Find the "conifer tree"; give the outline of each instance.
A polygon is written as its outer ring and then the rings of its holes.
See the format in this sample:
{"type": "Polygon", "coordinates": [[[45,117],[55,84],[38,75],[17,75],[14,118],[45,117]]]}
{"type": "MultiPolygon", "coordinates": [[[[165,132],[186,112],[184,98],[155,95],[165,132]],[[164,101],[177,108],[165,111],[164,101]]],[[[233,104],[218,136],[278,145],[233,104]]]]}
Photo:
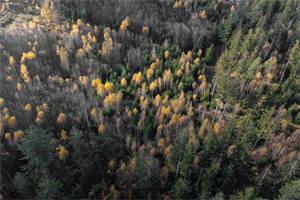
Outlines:
{"type": "Polygon", "coordinates": [[[62,187],[61,183],[59,181],[55,181],[57,180],[51,178],[46,175],[45,175],[43,176],[42,176],[39,184],[38,185],[37,195],[35,199],[40,200],[50,200],[54,199],[54,198],[59,196],[58,190],[62,187]]]}

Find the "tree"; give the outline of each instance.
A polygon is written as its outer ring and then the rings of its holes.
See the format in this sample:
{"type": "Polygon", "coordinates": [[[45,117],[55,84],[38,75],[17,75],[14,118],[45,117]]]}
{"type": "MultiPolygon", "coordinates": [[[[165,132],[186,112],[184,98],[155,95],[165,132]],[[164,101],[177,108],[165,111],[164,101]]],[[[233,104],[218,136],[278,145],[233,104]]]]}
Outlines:
{"type": "Polygon", "coordinates": [[[56,141],[52,140],[53,134],[50,132],[44,131],[32,126],[24,132],[26,133],[22,139],[20,143],[18,143],[17,149],[20,150],[23,156],[21,159],[27,161],[26,165],[21,166],[23,172],[16,173],[14,177],[14,183],[19,193],[25,198],[32,197],[35,187],[38,183],[40,179],[40,173],[47,173],[49,167],[54,160],[56,141]]]}
{"type": "Polygon", "coordinates": [[[53,133],[45,131],[44,131],[33,126],[26,130],[26,133],[21,142],[17,147],[21,152],[24,155],[21,160],[26,160],[27,164],[23,167],[24,170],[29,171],[33,170],[35,171],[39,171],[45,168],[47,168],[54,159],[56,142],[53,139],[52,141],[53,133]]]}
{"type": "Polygon", "coordinates": [[[280,81],[283,78],[287,69],[288,68],[290,72],[290,76],[294,76],[297,75],[297,71],[299,71],[300,55],[300,47],[298,39],[291,49],[289,54],[289,58],[285,68],[281,76],[280,81]]]}
{"type": "Polygon", "coordinates": [[[181,178],[179,178],[172,187],[171,192],[173,198],[175,199],[179,199],[184,198],[187,193],[188,193],[189,189],[189,182],[181,178]]]}
{"type": "Polygon", "coordinates": [[[236,195],[234,195],[230,196],[230,200],[250,200],[261,199],[263,198],[258,198],[258,196],[257,196],[255,191],[254,188],[249,187],[247,188],[243,191],[240,192],[236,195]]]}
{"type": "Polygon", "coordinates": [[[39,200],[51,200],[59,196],[58,194],[58,190],[62,187],[62,184],[58,181],[54,180],[56,179],[51,178],[46,175],[42,176],[40,181],[38,185],[38,187],[36,199],[39,200]]]}
{"type": "Polygon", "coordinates": [[[225,198],[223,193],[222,192],[218,192],[212,199],[213,200],[224,200],[225,198]]]}
{"type": "Polygon", "coordinates": [[[216,73],[214,77],[214,80],[217,88],[217,92],[218,94],[223,96],[224,99],[238,99],[240,96],[239,86],[239,82],[237,77],[231,77],[232,72],[236,69],[238,62],[237,58],[238,59],[240,55],[241,52],[239,52],[240,46],[242,39],[242,31],[243,30],[239,29],[233,34],[230,44],[229,48],[226,49],[219,58],[216,64],[216,73]]]}
{"type": "Polygon", "coordinates": [[[212,63],[214,55],[214,44],[213,44],[208,48],[206,49],[205,58],[204,59],[207,64],[208,64],[212,63]]]}
{"type": "Polygon", "coordinates": [[[89,136],[90,137],[86,137],[88,134],[80,130],[73,128],[69,134],[69,146],[67,146],[68,149],[72,149],[72,153],[70,155],[68,159],[72,160],[72,165],[67,168],[61,169],[59,172],[62,180],[64,180],[64,188],[74,189],[70,182],[75,181],[74,176],[81,183],[86,183],[76,186],[76,191],[73,192],[71,198],[82,198],[86,197],[92,186],[101,182],[105,176],[105,172],[107,171],[107,163],[110,161],[106,159],[109,159],[115,156],[115,153],[109,144],[109,137],[105,135],[105,131],[101,134],[89,132],[89,136]],[[72,169],[71,173],[68,172],[72,169]]]}
{"type": "Polygon", "coordinates": [[[194,157],[193,154],[193,144],[189,143],[186,146],[186,148],[183,159],[182,164],[182,168],[181,173],[184,177],[188,177],[192,167],[193,161],[194,160],[193,157],[194,157]]]}
{"type": "Polygon", "coordinates": [[[229,20],[225,20],[227,21],[221,22],[219,23],[218,28],[218,36],[220,40],[223,44],[226,44],[228,41],[231,34],[231,30],[232,26],[230,21],[229,20]]]}
{"type": "Polygon", "coordinates": [[[187,130],[183,130],[177,135],[175,139],[174,144],[171,151],[172,151],[172,155],[171,158],[174,164],[176,164],[176,178],[178,174],[180,169],[180,166],[186,150],[186,145],[188,138],[186,134],[187,130]]]}
{"type": "Polygon", "coordinates": [[[154,190],[155,189],[159,188],[159,181],[158,177],[159,169],[159,164],[158,160],[154,159],[152,155],[148,155],[144,152],[141,152],[137,157],[135,171],[136,171],[137,179],[137,184],[140,196],[141,197],[146,197],[144,196],[146,193],[149,198],[153,198],[152,194],[154,190]]]}
{"type": "Polygon", "coordinates": [[[300,199],[300,179],[293,181],[285,184],[284,186],[280,188],[279,193],[280,191],[279,199],[290,200],[295,200],[300,199]]]}

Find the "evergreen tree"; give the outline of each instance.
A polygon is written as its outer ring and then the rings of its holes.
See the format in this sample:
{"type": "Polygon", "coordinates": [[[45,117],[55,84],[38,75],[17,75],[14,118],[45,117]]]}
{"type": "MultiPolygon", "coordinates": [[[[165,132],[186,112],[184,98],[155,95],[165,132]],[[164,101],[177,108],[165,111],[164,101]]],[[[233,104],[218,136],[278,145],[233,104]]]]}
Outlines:
{"type": "Polygon", "coordinates": [[[211,45],[206,50],[205,57],[204,59],[207,64],[211,64],[213,60],[214,54],[214,46],[213,44],[211,45]]]}
{"type": "Polygon", "coordinates": [[[173,162],[176,166],[176,178],[178,174],[179,173],[182,160],[184,157],[186,149],[186,145],[188,138],[186,134],[186,130],[183,130],[176,136],[172,150],[172,155],[171,157],[173,162]]]}
{"type": "Polygon", "coordinates": [[[249,187],[247,188],[243,191],[240,192],[236,195],[234,195],[230,196],[230,200],[253,200],[258,199],[262,200],[262,198],[258,198],[257,196],[254,188],[249,187]]]}
{"type": "Polygon", "coordinates": [[[186,196],[189,191],[189,183],[183,179],[181,178],[179,178],[172,187],[171,192],[173,198],[176,199],[180,199],[186,196]]]}
{"type": "Polygon", "coordinates": [[[147,155],[145,152],[141,152],[138,156],[136,161],[136,165],[135,169],[137,177],[137,185],[139,192],[140,198],[144,197],[145,193],[150,199],[152,197],[152,193],[159,187],[159,182],[158,175],[159,171],[158,167],[158,160],[154,159],[151,155],[147,155]]]}
{"type": "Polygon", "coordinates": [[[36,199],[39,200],[51,200],[59,196],[58,190],[62,187],[61,183],[59,181],[55,181],[57,180],[51,178],[46,175],[42,176],[38,185],[38,187],[36,199]]]}
{"type": "Polygon", "coordinates": [[[52,139],[53,135],[53,133],[41,130],[35,127],[30,127],[30,128],[26,130],[26,133],[21,143],[19,145],[18,143],[18,148],[24,156],[23,155],[22,160],[26,160],[27,164],[23,167],[24,170],[29,171],[33,170],[34,171],[39,171],[45,168],[49,167],[49,166],[54,159],[56,144],[55,140],[52,139]]]}
{"type": "Polygon", "coordinates": [[[300,198],[300,179],[293,181],[284,185],[283,186],[279,191],[280,192],[279,199],[285,199],[292,200],[296,200],[300,198]]]}

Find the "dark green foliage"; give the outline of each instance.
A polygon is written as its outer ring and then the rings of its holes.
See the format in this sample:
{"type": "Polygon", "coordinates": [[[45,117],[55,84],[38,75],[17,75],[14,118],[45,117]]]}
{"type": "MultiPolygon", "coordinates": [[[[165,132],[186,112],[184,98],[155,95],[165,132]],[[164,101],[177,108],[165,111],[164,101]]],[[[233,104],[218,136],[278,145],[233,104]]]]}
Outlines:
{"type": "MultiPolygon", "coordinates": [[[[299,70],[300,54],[300,48],[299,41],[298,39],[291,49],[289,55],[288,64],[287,62],[287,67],[288,67],[290,72],[290,76],[294,76],[293,77],[297,75],[299,76],[299,70]]],[[[285,72],[284,70],[283,74],[285,72]]]]}
{"type": "Polygon", "coordinates": [[[174,185],[171,190],[172,198],[176,199],[180,199],[185,196],[186,196],[189,191],[189,183],[183,179],[181,178],[179,178],[174,185]]]}
{"type": "Polygon", "coordinates": [[[211,90],[207,89],[205,91],[201,96],[201,101],[206,102],[209,100],[210,95],[210,91],[211,90]]]}
{"type": "Polygon", "coordinates": [[[201,34],[194,45],[193,52],[197,52],[199,49],[203,49],[204,46],[205,48],[206,42],[206,38],[202,35],[201,34]]]}
{"type": "Polygon", "coordinates": [[[193,82],[194,81],[192,77],[187,74],[183,74],[183,75],[181,79],[181,80],[183,84],[183,91],[188,91],[190,89],[193,82]]]}
{"type": "Polygon", "coordinates": [[[213,56],[214,52],[214,45],[212,45],[214,44],[210,45],[210,47],[206,49],[205,56],[205,58],[204,59],[207,64],[210,64],[213,60],[214,54],[213,56]]]}
{"type": "Polygon", "coordinates": [[[114,111],[113,110],[111,107],[111,106],[108,107],[103,109],[103,115],[108,116],[112,116],[114,111]]]}
{"type": "MultiPolygon", "coordinates": [[[[87,184],[78,186],[75,192],[74,197],[85,196],[82,194],[87,194],[91,189],[92,185],[96,184],[102,181],[105,172],[107,167],[106,164],[108,161],[108,155],[114,155],[114,153],[110,148],[108,141],[110,141],[108,137],[102,134],[94,135],[93,133],[88,139],[83,132],[75,129],[70,132],[70,147],[73,151],[71,159],[77,161],[72,164],[72,173],[80,182],[84,182],[87,184]]],[[[61,174],[62,178],[63,177],[68,174],[61,174]]],[[[65,181],[70,181],[70,179],[66,179],[65,181]]],[[[64,178],[68,178],[67,176],[64,178]]]]}
{"type": "Polygon", "coordinates": [[[300,198],[300,181],[299,179],[294,181],[287,183],[281,188],[279,192],[280,192],[279,199],[282,199],[295,200],[300,198]]]}
{"type": "Polygon", "coordinates": [[[154,109],[151,109],[149,112],[148,116],[145,121],[143,129],[143,134],[144,132],[145,136],[151,139],[153,139],[155,135],[156,127],[156,126],[154,122],[154,118],[155,114],[154,109]]]}
{"type": "Polygon", "coordinates": [[[213,200],[221,200],[225,199],[224,196],[225,195],[221,192],[217,193],[212,199],[213,200]]]}
{"type": "Polygon", "coordinates": [[[20,172],[17,172],[14,177],[13,179],[13,183],[17,192],[20,193],[23,198],[30,198],[34,196],[34,188],[32,183],[28,176],[20,172]]]}
{"type": "Polygon", "coordinates": [[[142,198],[145,193],[147,193],[151,196],[152,192],[159,188],[158,173],[158,169],[159,165],[158,160],[147,154],[143,152],[137,156],[136,165],[135,169],[137,177],[137,183],[139,198],[142,198]]]}
{"type": "Polygon", "coordinates": [[[18,172],[14,177],[14,183],[19,193],[23,195],[23,197],[27,198],[32,197],[33,193],[34,193],[34,189],[40,180],[40,174],[48,171],[50,166],[53,164],[54,160],[56,143],[53,139],[53,133],[42,130],[32,126],[26,130],[25,135],[22,139],[22,143],[18,144],[18,148],[24,156],[20,159],[26,161],[26,165],[21,166],[23,170],[22,174],[18,172]]]}
{"type": "Polygon", "coordinates": [[[236,195],[234,195],[230,196],[230,200],[249,200],[260,199],[262,198],[258,198],[256,195],[255,190],[254,188],[249,188],[251,187],[247,188],[243,191],[240,192],[236,195]]]}
{"type": "Polygon", "coordinates": [[[193,146],[192,144],[188,144],[187,143],[186,148],[182,162],[182,168],[181,173],[183,177],[185,177],[189,176],[193,161],[194,157],[193,159],[193,146]]]}
{"type": "Polygon", "coordinates": [[[218,36],[219,38],[222,43],[227,44],[228,41],[230,37],[231,33],[231,22],[228,20],[224,22],[221,22],[218,26],[218,36]]]}
{"type": "Polygon", "coordinates": [[[18,149],[22,152],[23,155],[22,160],[26,160],[27,164],[24,166],[24,170],[41,170],[41,169],[49,167],[49,166],[54,159],[55,153],[56,141],[52,139],[53,135],[53,133],[45,131],[42,130],[35,127],[30,127],[30,128],[26,130],[26,134],[23,138],[21,143],[18,145],[18,149]]]}
{"type": "Polygon", "coordinates": [[[186,130],[182,130],[180,134],[175,138],[174,145],[172,149],[172,160],[174,163],[175,164],[179,163],[183,158],[185,153],[185,149],[186,143],[188,138],[186,134],[186,130]]]}
{"type": "Polygon", "coordinates": [[[294,123],[299,124],[300,124],[300,112],[298,112],[298,114],[296,116],[294,123]]]}
{"type": "MultiPolygon", "coordinates": [[[[1,168],[0,199],[198,199],[231,200],[278,199],[299,199],[299,125],[300,121],[299,106],[300,102],[299,71],[300,54],[299,41],[300,25],[299,0],[257,0],[233,1],[201,0],[165,1],[149,0],[145,1],[103,0],[50,0],[49,4],[51,11],[58,14],[56,19],[49,21],[38,14],[43,0],[38,0],[38,6],[29,7],[34,1],[19,2],[29,10],[33,8],[37,15],[32,17],[37,25],[20,22],[21,12],[16,23],[0,31],[0,146],[1,168]],[[120,25],[127,16],[129,20],[128,27],[120,29],[120,25]],[[21,59],[30,51],[34,58],[21,59]],[[136,81],[136,74],[143,74],[136,81]],[[26,104],[30,104],[30,109],[25,109],[26,104]],[[59,52],[59,46],[66,51],[59,52]],[[124,77],[127,83],[120,83],[124,77]],[[150,82],[154,88],[150,90],[150,82]]],[[[8,0],[0,3],[2,18],[14,7],[15,0],[8,0]]]]}
{"type": "Polygon", "coordinates": [[[58,191],[62,186],[62,185],[59,181],[55,181],[57,180],[51,178],[46,175],[45,175],[43,176],[42,176],[39,185],[38,183],[38,187],[37,194],[35,199],[40,200],[51,200],[57,197],[58,195],[58,191]]]}
{"type": "Polygon", "coordinates": [[[213,190],[215,186],[216,184],[217,186],[217,177],[218,171],[216,167],[216,163],[212,163],[212,166],[206,169],[203,173],[201,177],[201,178],[203,181],[201,183],[201,188],[200,197],[201,199],[205,198],[210,198],[214,192],[213,190]]]}

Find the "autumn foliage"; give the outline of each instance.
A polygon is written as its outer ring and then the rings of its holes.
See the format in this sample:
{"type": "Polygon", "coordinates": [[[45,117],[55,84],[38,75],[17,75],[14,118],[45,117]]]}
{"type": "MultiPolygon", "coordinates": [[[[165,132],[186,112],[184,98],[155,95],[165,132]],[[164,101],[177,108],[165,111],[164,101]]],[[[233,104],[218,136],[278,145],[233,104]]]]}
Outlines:
{"type": "MultiPolygon", "coordinates": [[[[0,198],[9,199],[61,199],[204,199],[247,199],[291,197],[298,199],[299,195],[286,191],[290,188],[298,189],[300,159],[299,69],[300,57],[298,0],[273,0],[236,2],[217,0],[139,1],[102,1],[83,0],[79,1],[45,0],[41,1],[27,1],[39,12],[29,20],[12,24],[0,31],[0,111],[1,165],[0,198]],[[295,183],[293,187],[288,187],[291,183],[295,183]]],[[[0,2],[1,8],[6,12],[8,7],[0,2]]]]}

